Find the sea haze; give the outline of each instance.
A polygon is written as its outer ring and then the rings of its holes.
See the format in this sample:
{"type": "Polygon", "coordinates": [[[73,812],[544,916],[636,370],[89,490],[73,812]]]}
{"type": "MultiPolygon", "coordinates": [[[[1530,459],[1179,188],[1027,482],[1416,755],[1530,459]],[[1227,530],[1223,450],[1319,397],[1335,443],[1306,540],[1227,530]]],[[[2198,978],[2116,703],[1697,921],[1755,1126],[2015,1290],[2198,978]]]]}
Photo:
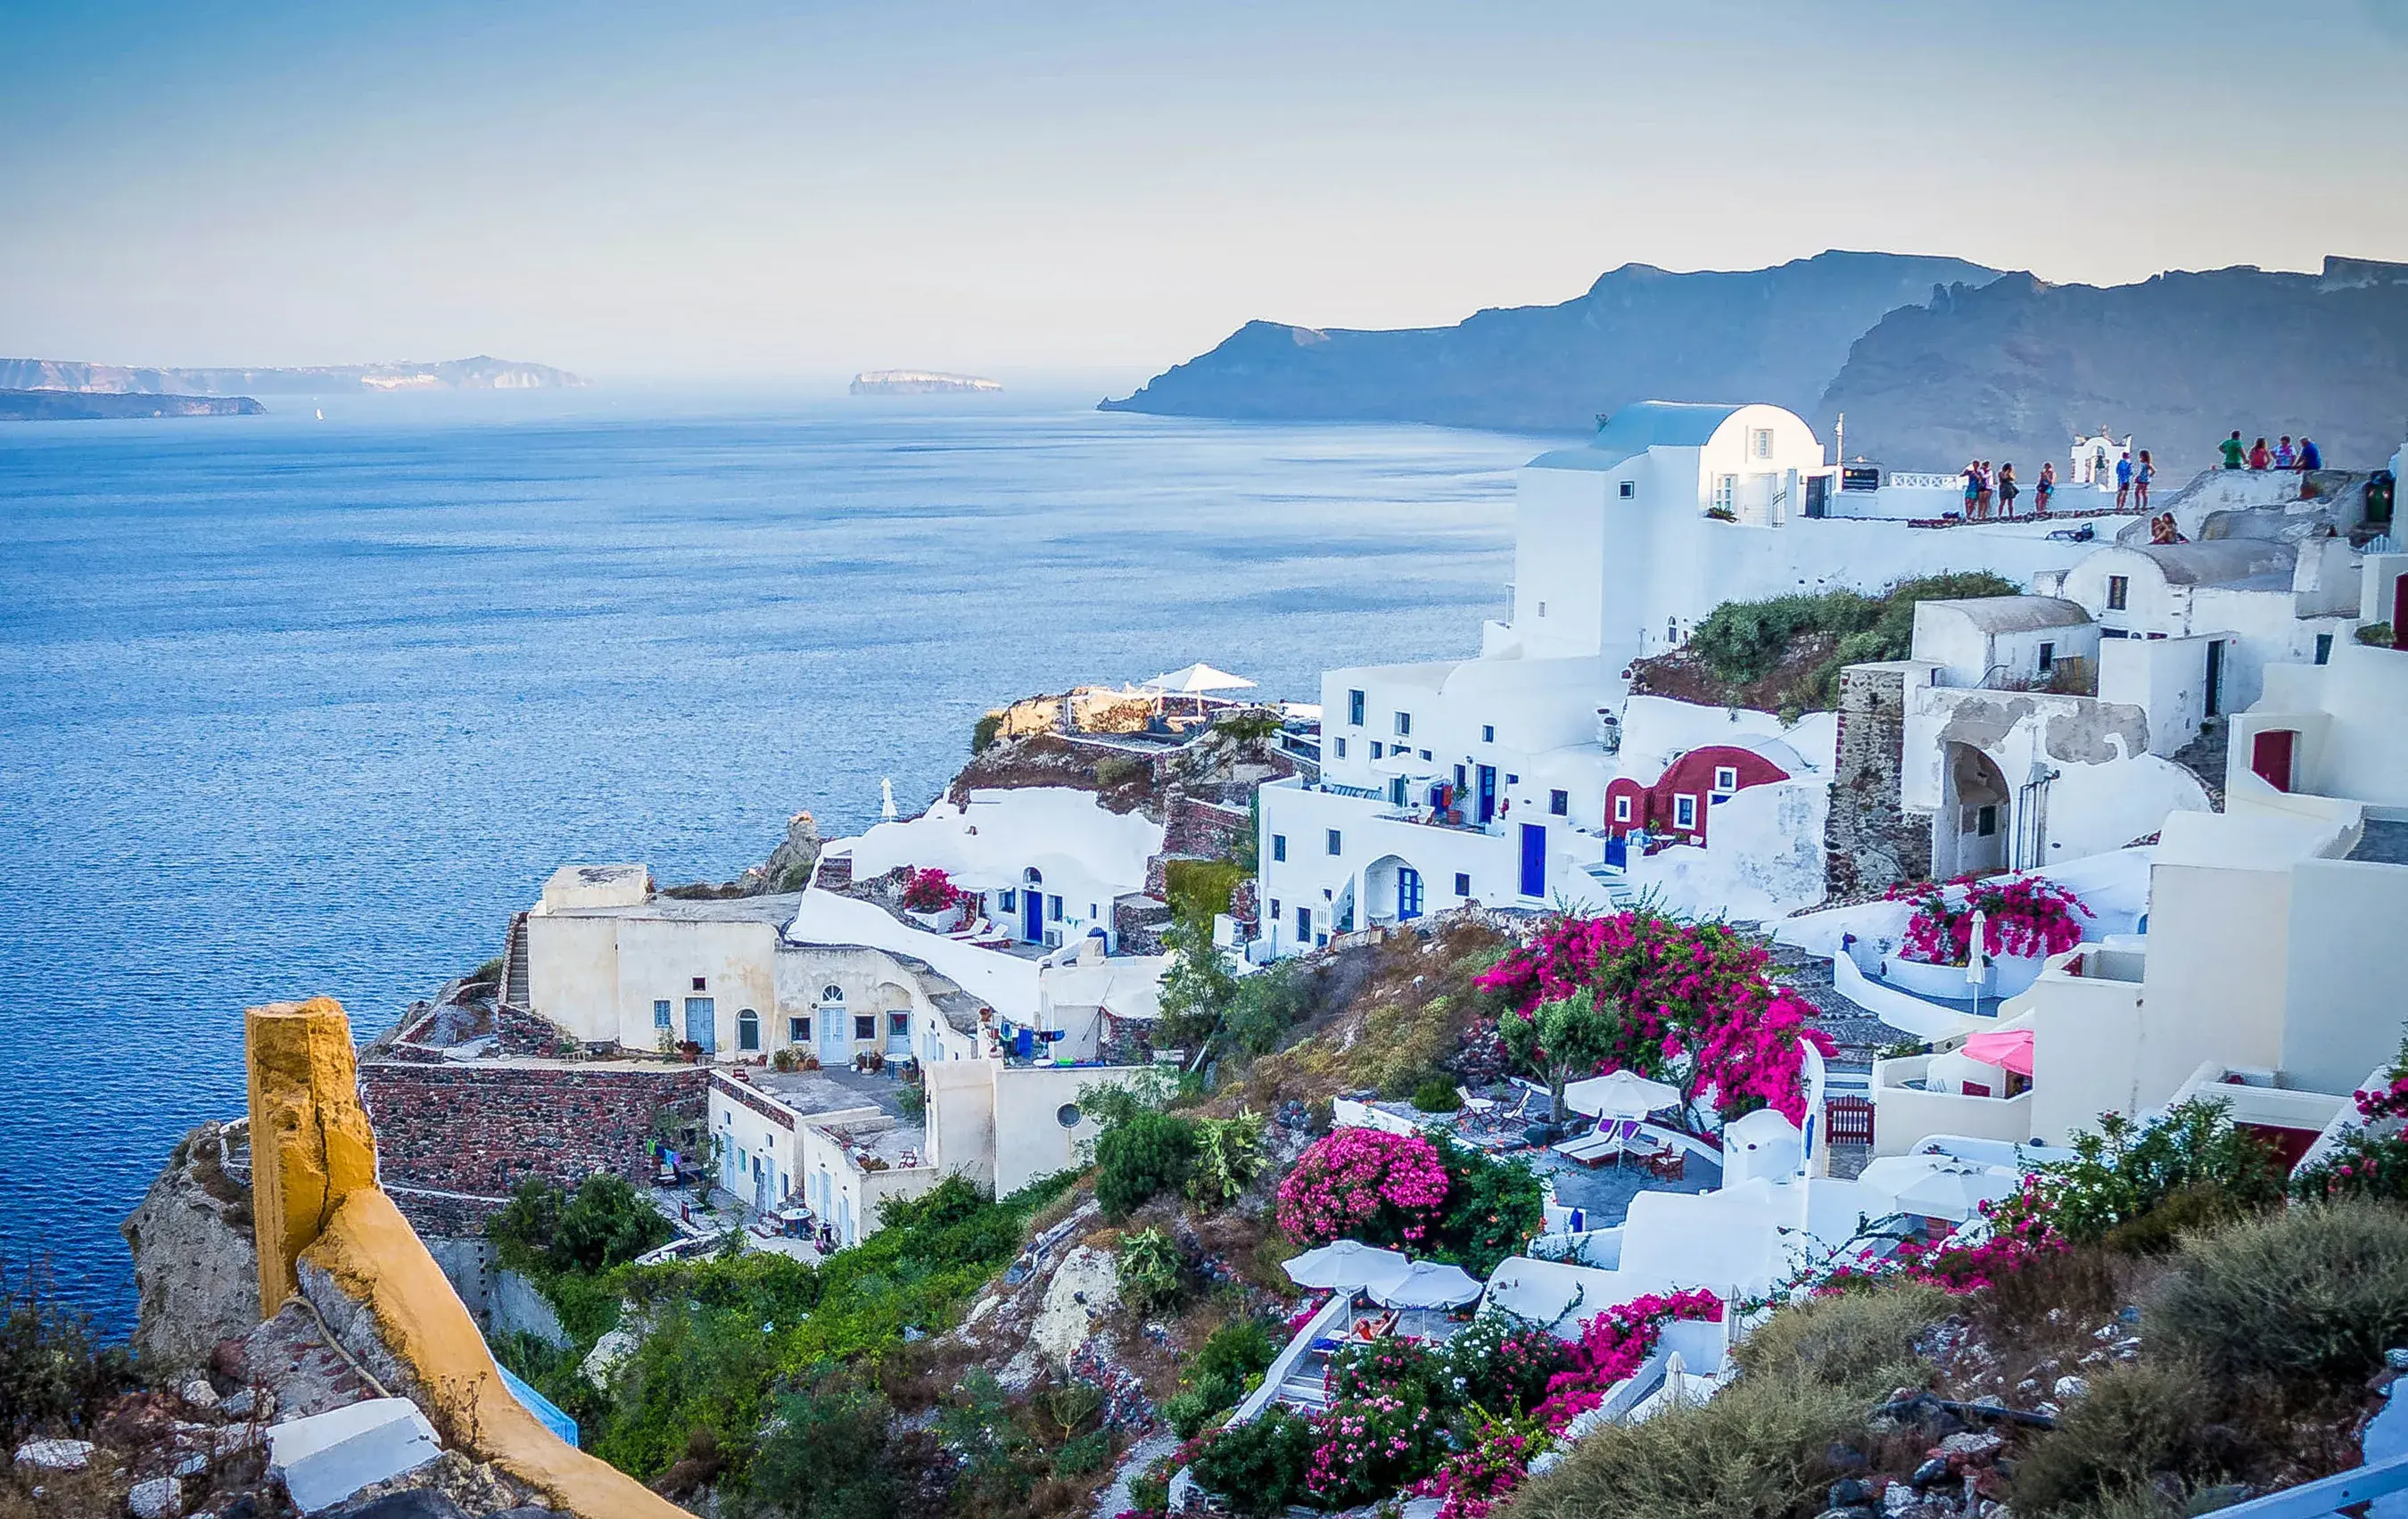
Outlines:
{"type": "Polygon", "coordinates": [[[186,1127],[241,1109],[241,1008],[320,992],[342,998],[364,1038],[447,976],[497,953],[506,918],[564,861],[645,860],[663,881],[726,878],[765,854],[800,807],[833,837],[871,821],[882,775],[909,807],[933,796],[963,759],[975,716],[1002,698],[1209,661],[1258,678],[1268,694],[1314,700],[1322,666],[1474,652],[1479,621],[1507,606],[1512,469],[1540,445],[1509,437],[1409,427],[1308,427],[1151,418],[1001,398],[684,401],[595,393],[279,400],[266,417],[11,425],[0,437],[0,846],[16,883],[0,901],[0,1026],[9,1121],[0,1125],[0,1240],[12,1266],[47,1253],[61,1289],[117,1330],[131,1324],[131,1266],[116,1228],[186,1127]]]}

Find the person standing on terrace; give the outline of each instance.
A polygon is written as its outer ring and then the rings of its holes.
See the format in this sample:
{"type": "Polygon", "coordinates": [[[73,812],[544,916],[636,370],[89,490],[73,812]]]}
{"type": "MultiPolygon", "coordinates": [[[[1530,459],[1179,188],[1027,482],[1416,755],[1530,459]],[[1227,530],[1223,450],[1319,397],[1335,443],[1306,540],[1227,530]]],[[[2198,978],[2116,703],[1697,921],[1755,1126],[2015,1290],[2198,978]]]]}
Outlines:
{"type": "Polygon", "coordinates": [[[2154,477],[2154,466],[2149,451],[2143,450],[2139,456],[2139,463],[2132,476],[2136,494],[2134,502],[2135,509],[2147,510],[2150,486],[2154,477]]]}
{"type": "Polygon", "coordinates": [[[2262,472],[2270,467],[2271,454],[2266,441],[2261,436],[2248,452],[2248,468],[2256,472],[2262,472]]]}
{"type": "Polygon", "coordinates": [[[2035,486],[2035,517],[2044,517],[2049,515],[2051,500],[2056,489],[2056,478],[2053,461],[2044,461],[2035,486]]]}
{"type": "Polygon", "coordinates": [[[2134,466],[2130,454],[2127,451],[2118,460],[2115,470],[2117,491],[2116,497],[2116,508],[2119,511],[2125,509],[2128,503],[2134,477],[2134,466]]]}
{"type": "Polygon", "coordinates": [[[2014,478],[2013,462],[2005,462],[2000,467],[1998,478],[1999,509],[2001,519],[2012,519],[2014,514],[2015,501],[2021,491],[2014,478]]]}
{"type": "Polygon", "coordinates": [[[2240,431],[2236,429],[2218,446],[2222,458],[2222,467],[2227,470],[2239,470],[2244,466],[2246,448],[2242,441],[2240,431]]]}

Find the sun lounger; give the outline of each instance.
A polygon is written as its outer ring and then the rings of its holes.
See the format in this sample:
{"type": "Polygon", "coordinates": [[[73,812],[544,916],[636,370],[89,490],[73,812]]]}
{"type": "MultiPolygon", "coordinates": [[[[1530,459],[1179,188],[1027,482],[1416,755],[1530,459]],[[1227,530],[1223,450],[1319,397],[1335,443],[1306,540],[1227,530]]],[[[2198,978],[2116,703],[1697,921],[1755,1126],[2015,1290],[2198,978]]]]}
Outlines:
{"type": "Polygon", "coordinates": [[[950,933],[946,937],[958,940],[974,940],[985,936],[992,936],[995,931],[994,925],[989,919],[982,916],[967,926],[950,933]]]}
{"type": "Polygon", "coordinates": [[[1570,1140],[1559,1142],[1550,1147],[1553,1152],[1584,1167],[1594,1167],[1602,1164],[1606,1159],[1619,1155],[1622,1146],[1617,1139],[1598,1133],[1591,1133],[1570,1140]]]}

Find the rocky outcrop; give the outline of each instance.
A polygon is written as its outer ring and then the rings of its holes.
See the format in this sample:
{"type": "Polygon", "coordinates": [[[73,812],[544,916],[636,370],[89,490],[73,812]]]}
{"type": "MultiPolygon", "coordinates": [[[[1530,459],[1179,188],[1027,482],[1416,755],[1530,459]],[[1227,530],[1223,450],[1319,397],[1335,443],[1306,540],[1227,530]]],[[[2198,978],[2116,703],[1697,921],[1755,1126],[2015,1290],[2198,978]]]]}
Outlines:
{"type": "Polygon", "coordinates": [[[154,394],[84,394],[50,390],[0,390],[0,421],[68,421],[140,419],[200,416],[259,415],[266,410],[258,401],[247,396],[210,396],[154,394]]]}
{"type": "Polygon", "coordinates": [[[1455,326],[1405,331],[1351,331],[1253,322],[1211,351],[1155,378],[1134,394],[1102,408],[1169,414],[1302,421],[1401,421],[1519,432],[1587,432],[1598,415],[1641,399],[1768,401],[1806,412],[1847,357],[1848,346],[1889,310],[1930,299],[1936,285],[1994,279],[1996,272],[1955,258],[1831,251],[1763,270],[1678,272],[1629,264],[1601,276],[1585,294],[1560,305],[1483,310],[1455,326]]]}
{"type": "Polygon", "coordinates": [[[790,819],[785,837],[761,866],[745,870],[737,883],[747,896],[799,891],[808,885],[824,843],[811,811],[800,810],[790,819]]]}
{"type": "Polygon", "coordinates": [[[206,1365],[220,1341],[241,1336],[258,1322],[258,1282],[251,1197],[247,1179],[227,1168],[230,1155],[240,1167],[244,1125],[204,1124],[187,1136],[121,1230],[133,1254],[138,1308],[134,1347],[146,1364],[179,1369],[206,1365]]]}

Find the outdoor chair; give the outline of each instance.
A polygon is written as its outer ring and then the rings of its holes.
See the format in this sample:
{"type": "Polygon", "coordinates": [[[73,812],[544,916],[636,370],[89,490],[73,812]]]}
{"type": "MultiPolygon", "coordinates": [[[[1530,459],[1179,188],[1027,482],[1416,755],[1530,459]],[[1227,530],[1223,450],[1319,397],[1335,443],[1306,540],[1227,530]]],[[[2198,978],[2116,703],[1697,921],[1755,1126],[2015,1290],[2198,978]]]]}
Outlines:
{"type": "Polygon", "coordinates": [[[1455,1090],[1464,1109],[1470,1113],[1484,1117],[1494,1112],[1498,1105],[1497,1099],[1475,1096],[1467,1086],[1458,1085],[1455,1090]]]}

